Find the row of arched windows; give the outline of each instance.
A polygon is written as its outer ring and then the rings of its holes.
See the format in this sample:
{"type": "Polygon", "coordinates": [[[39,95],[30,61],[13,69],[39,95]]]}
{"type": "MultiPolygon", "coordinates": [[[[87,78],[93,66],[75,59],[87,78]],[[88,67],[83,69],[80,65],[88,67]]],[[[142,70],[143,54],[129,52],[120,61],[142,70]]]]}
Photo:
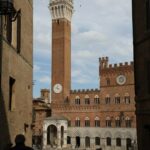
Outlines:
{"type": "MultiPolygon", "coordinates": [[[[90,137],[86,136],[85,139],[85,145],[86,147],[90,147],[90,137]]],[[[95,145],[100,146],[101,144],[101,138],[99,137],[95,137],[95,145]]],[[[112,141],[111,137],[107,137],[106,140],[106,145],[108,146],[112,146],[112,141]]],[[[116,146],[121,147],[122,146],[122,142],[120,137],[119,137],[117,138],[116,139],[116,146]]],[[[126,149],[131,148],[131,141],[133,141],[129,138],[127,138],[126,141],[126,146],[128,148],[126,149]]],[[[80,142],[81,144],[80,139],[80,138],[78,135],[76,138],[76,148],[79,148],[80,146],[80,142]]],[[[71,144],[71,137],[69,136],[67,136],[67,144],[71,144]]]]}
{"type": "MultiPolygon", "coordinates": [[[[116,117],[115,120],[115,126],[117,127],[121,127],[123,120],[120,119],[120,117],[116,117]]],[[[129,128],[132,126],[132,122],[130,118],[128,117],[126,117],[125,120],[125,125],[128,129],[129,128]]],[[[112,119],[110,117],[106,117],[105,121],[106,125],[106,127],[112,127],[112,119]]],[[[90,121],[89,117],[85,117],[84,122],[84,126],[86,127],[90,127],[90,121]]],[[[95,117],[94,121],[95,125],[95,127],[100,127],[100,118],[99,117],[95,117]]],[[[75,121],[75,125],[76,127],[80,127],[81,123],[80,125],[80,118],[78,117],[76,117],[75,121]]],[[[71,126],[71,121],[68,121],[68,126],[71,126]]]]}
{"type": "MultiPolygon", "coordinates": [[[[116,104],[120,104],[121,102],[121,98],[119,94],[116,94],[114,98],[114,103],[116,104]]],[[[126,104],[130,104],[130,97],[128,93],[126,93],[124,97],[124,103],[126,104]]],[[[90,101],[90,97],[87,95],[85,95],[84,100],[85,105],[86,104],[90,104],[91,102],[90,101]]],[[[94,104],[100,104],[100,99],[98,95],[95,95],[94,100],[94,104]]],[[[109,95],[106,95],[105,99],[105,103],[108,104],[112,103],[111,102],[111,99],[109,95]]],[[[75,104],[80,105],[81,103],[80,98],[81,97],[77,96],[75,98],[75,104]]]]}

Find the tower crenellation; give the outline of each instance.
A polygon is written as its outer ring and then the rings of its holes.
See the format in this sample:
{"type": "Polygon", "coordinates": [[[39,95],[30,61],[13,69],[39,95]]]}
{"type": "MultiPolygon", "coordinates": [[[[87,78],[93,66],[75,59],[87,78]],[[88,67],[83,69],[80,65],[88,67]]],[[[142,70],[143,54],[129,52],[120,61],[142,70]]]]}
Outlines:
{"type": "Polygon", "coordinates": [[[101,57],[100,59],[99,57],[100,68],[107,68],[108,66],[109,58],[107,57],[101,57]]]}
{"type": "Polygon", "coordinates": [[[115,69],[119,68],[117,69],[121,68],[128,67],[133,67],[134,64],[133,61],[129,62],[120,63],[116,64],[118,63],[113,64],[109,64],[109,58],[107,57],[103,57],[99,58],[99,64],[100,68],[99,66],[100,70],[112,69],[110,68],[115,69]]]}
{"type": "Polygon", "coordinates": [[[72,16],[73,12],[73,0],[50,0],[50,4],[49,7],[51,14],[53,20],[61,19],[64,18],[68,20],[69,21],[71,21],[72,16]]]}

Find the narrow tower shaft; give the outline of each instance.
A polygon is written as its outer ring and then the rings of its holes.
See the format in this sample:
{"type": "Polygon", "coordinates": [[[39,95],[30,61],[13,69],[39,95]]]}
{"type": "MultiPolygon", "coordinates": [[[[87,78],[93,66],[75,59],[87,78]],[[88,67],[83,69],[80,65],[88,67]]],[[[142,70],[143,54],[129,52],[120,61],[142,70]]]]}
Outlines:
{"type": "Polygon", "coordinates": [[[63,103],[70,93],[71,83],[71,19],[73,11],[73,1],[71,0],[51,0],[49,8],[50,8],[50,10],[52,18],[52,82],[51,86],[52,92],[52,101],[55,103],[63,103]]]}

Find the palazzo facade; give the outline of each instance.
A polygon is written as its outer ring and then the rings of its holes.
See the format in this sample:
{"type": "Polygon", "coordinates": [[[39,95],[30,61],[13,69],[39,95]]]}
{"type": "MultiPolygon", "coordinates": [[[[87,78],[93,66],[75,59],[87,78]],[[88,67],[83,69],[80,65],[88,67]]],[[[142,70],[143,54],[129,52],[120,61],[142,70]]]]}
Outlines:
{"type": "Polygon", "coordinates": [[[73,12],[73,0],[51,0],[49,6],[52,17],[52,68],[51,101],[52,116],[45,119],[43,123],[43,150],[52,149],[62,149],[66,148],[70,149],[111,150],[125,150],[136,149],[136,123],[134,93],[134,71],[133,62],[129,63],[109,64],[109,58],[105,57],[99,58],[99,76],[100,78],[99,89],[71,90],[71,19],[73,12]]]}

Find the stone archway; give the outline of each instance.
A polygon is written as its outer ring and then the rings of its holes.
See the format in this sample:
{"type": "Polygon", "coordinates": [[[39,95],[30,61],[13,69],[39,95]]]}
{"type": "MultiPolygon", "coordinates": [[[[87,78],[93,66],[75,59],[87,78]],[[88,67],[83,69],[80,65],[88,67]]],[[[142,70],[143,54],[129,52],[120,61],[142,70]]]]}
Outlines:
{"type": "Polygon", "coordinates": [[[68,147],[67,146],[67,122],[68,122],[66,118],[61,116],[55,116],[51,117],[45,118],[43,125],[43,149],[50,149],[51,147],[55,148],[59,148],[59,149],[63,147],[64,148],[68,147]]]}
{"type": "Polygon", "coordinates": [[[85,137],[85,144],[86,148],[89,148],[90,146],[90,137],[86,136],[88,137],[85,137]]]}
{"type": "Polygon", "coordinates": [[[132,140],[129,138],[127,138],[126,141],[126,146],[127,150],[130,150],[132,145],[131,142],[132,140]]]}
{"type": "Polygon", "coordinates": [[[58,143],[57,142],[57,127],[53,125],[49,125],[47,129],[47,145],[50,145],[52,147],[56,147],[58,143]]]}

